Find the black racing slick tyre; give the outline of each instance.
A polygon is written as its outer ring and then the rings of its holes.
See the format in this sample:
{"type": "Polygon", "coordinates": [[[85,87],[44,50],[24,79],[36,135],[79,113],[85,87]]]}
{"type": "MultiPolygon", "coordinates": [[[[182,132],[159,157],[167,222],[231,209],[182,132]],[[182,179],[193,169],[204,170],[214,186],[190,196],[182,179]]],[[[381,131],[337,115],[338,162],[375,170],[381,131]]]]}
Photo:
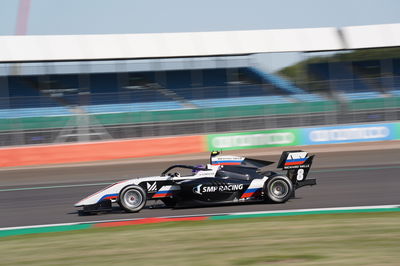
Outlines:
{"type": "Polygon", "coordinates": [[[288,177],[284,176],[273,176],[273,177],[269,179],[266,183],[264,187],[264,193],[266,201],[272,202],[275,203],[283,203],[290,199],[293,194],[294,189],[292,183],[288,177]]]}
{"type": "Polygon", "coordinates": [[[141,187],[140,186],[132,185],[133,186],[128,186],[121,190],[118,202],[122,209],[123,209],[127,212],[137,212],[139,211],[145,206],[146,202],[146,194],[145,190],[141,187]]]}

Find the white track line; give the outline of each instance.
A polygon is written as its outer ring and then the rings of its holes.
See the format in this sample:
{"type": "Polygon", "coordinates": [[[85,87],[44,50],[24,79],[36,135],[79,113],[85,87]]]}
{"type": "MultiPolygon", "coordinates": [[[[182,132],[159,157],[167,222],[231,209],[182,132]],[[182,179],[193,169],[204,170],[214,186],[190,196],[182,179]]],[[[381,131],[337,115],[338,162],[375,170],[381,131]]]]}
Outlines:
{"type": "Polygon", "coordinates": [[[52,224],[34,225],[28,226],[8,227],[0,228],[0,231],[8,230],[23,229],[27,229],[47,227],[63,226],[76,225],[96,223],[119,222],[128,221],[138,220],[150,218],[183,218],[187,217],[208,216],[233,215],[247,215],[258,214],[281,213],[287,213],[306,212],[323,211],[346,210],[352,210],[375,209],[383,209],[400,208],[400,204],[395,205],[386,205],[364,206],[343,207],[323,208],[297,209],[286,210],[268,211],[245,212],[225,213],[199,214],[172,216],[150,217],[135,218],[125,219],[103,220],[99,220],[80,222],[64,223],[52,224]]]}
{"type": "Polygon", "coordinates": [[[367,206],[363,206],[343,207],[323,208],[302,209],[283,210],[271,211],[265,211],[245,212],[239,212],[228,215],[246,215],[257,214],[278,213],[284,213],[305,212],[323,211],[346,210],[353,210],[374,209],[378,209],[395,208],[399,208],[400,204],[396,205],[383,205],[367,206]]]}
{"type": "Polygon", "coordinates": [[[10,188],[0,189],[0,192],[7,192],[18,191],[31,190],[50,189],[66,188],[81,187],[91,186],[108,185],[115,183],[116,182],[102,182],[101,183],[97,183],[77,184],[62,185],[46,186],[30,187],[10,188]]]}

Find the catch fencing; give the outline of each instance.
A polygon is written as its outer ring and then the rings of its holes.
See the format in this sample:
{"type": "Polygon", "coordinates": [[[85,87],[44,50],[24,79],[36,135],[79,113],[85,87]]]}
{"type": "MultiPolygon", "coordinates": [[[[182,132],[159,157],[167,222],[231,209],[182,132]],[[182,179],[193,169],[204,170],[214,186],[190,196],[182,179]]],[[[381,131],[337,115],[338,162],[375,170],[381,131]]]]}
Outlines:
{"type": "Polygon", "coordinates": [[[240,116],[239,107],[236,115],[234,108],[228,117],[220,114],[220,110],[214,109],[201,110],[199,115],[193,119],[178,120],[179,113],[171,112],[162,112],[157,114],[159,121],[151,121],[151,116],[156,116],[148,111],[142,114],[149,117],[150,122],[130,122],[129,118],[125,119],[130,123],[125,123],[124,118],[113,117],[105,119],[101,116],[91,115],[81,115],[77,114],[62,121],[63,117],[56,117],[52,118],[55,124],[54,128],[34,128],[35,123],[42,123],[38,120],[21,119],[16,123],[10,119],[6,121],[8,128],[0,132],[0,146],[13,146],[18,145],[75,142],[82,142],[117,139],[188,135],[264,129],[303,127],[343,124],[379,122],[400,120],[400,107],[353,110],[338,105],[336,109],[332,110],[332,103],[328,103],[325,107],[322,103],[322,112],[308,112],[309,107],[299,108],[294,105],[291,113],[279,114],[279,106],[271,107],[262,107],[256,112],[249,112],[249,115],[240,116]],[[107,119],[111,121],[118,122],[114,124],[107,124],[107,119]],[[57,126],[59,122],[62,126],[57,126]]]}

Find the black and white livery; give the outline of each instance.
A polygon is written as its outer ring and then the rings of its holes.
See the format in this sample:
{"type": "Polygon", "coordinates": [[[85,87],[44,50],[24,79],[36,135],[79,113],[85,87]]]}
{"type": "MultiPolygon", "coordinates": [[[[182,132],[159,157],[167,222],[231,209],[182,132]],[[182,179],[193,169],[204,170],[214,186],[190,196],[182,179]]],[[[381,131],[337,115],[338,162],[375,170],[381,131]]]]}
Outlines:
{"type": "Polygon", "coordinates": [[[316,184],[316,179],[306,179],[315,155],[309,156],[307,152],[297,150],[283,152],[278,163],[277,167],[287,172],[283,174],[264,169],[274,162],[227,155],[222,155],[218,152],[212,152],[209,163],[205,165],[173,165],[162,172],[160,176],[145,177],[126,180],[113,184],[85,198],[74,205],[78,207],[83,207],[83,212],[87,213],[112,209],[112,203],[118,203],[122,209],[128,212],[138,212],[145,206],[147,200],[160,200],[168,207],[246,202],[257,201],[263,201],[275,203],[282,203],[294,196],[295,190],[303,186],[311,186],[316,184]]]}

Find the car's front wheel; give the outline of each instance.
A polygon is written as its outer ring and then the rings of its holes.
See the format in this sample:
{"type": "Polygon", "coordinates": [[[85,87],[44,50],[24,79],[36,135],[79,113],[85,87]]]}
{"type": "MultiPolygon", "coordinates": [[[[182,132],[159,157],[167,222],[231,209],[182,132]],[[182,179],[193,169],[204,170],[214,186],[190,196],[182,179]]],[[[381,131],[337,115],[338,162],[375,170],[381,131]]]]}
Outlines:
{"type": "Polygon", "coordinates": [[[293,188],[294,190],[292,183],[288,177],[284,176],[275,176],[266,182],[266,183],[264,187],[264,195],[266,196],[266,200],[269,201],[276,203],[281,203],[285,202],[291,197],[293,193],[293,188]]]}
{"type": "Polygon", "coordinates": [[[123,189],[120,193],[119,199],[118,202],[122,209],[123,208],[125,211],[130,212],[137,212],[139,211],[145,206],[146,202],[146,193],[142,187],[134,185],[130,186],[128,186],[123,189]]]}

